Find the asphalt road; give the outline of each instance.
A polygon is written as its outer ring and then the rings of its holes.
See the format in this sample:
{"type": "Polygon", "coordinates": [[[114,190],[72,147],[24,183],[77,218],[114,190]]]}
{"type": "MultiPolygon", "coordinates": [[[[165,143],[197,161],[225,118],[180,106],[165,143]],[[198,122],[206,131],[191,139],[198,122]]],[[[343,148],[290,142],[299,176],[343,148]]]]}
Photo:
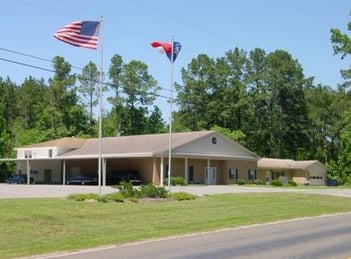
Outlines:
{"type": "Polygon", "coordinates": [[[144,259],[165,258],[180,259],[185,258],[190,259],[237,258],[260,259],[311,258],[322,259],[326,258],[343,259],[351,258],[351,213],[331,215],[252,226],[184,236],[175,237],[161,240],[157,240],[135,243],[124,245],[99,248],[67,254],[45,256],[40,258],[82,259],[105,258],[103,259],[122,258],[133,258],[144,259]]]}

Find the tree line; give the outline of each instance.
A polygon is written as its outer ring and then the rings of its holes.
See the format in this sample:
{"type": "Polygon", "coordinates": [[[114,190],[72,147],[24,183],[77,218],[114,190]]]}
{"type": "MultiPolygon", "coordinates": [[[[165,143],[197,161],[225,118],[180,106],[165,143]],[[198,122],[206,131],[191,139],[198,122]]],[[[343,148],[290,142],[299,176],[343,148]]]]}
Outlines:
{"type": "MultiPolygon", "coordinates": [[[[173,131],[190,131],[214,129],[239,142],[262,157],[285,158],[300,160],[316,159],[328,165],[329,177],[338,179],[342,183],[351,183],[351,141],[351,103],[349,90],[351,74],[351,70],[345,70],[341,72],[345,81],[336,87],[314,83],[314,78],[305,76],[301,64],[286,50],[276,50],[269,53],[259,48],[247,51],[237,47],[214,59],[205,54],[201,54],[191,60],[187,67],[181,68],[181,81],[175,84],[177,95],[175,101],[179,109],[173,112],[173,131]]],[[[81,74],[73,74],[71,70],[72,66],[63,57],[57,56],[52,59],[54,74],[48,81],[31,77],[27,78],[20,84],[16,84],[9,78],[0,78],[0,157],[15,157],[13,147],[69,136],[84,137],[98,137],[98,121],[94,113],[99,101],[100,72],[95,64],[91,61],[82,69],[81,74]]],[[[103,111],[103,137],[112,136],[158,133],[167,132],[167,123],[163,121],[161,109],[155,103],[161,89],[156,80],[149,74],[147,64],[136,60],[125,63],[120,55],[116,54],[111,58],[106,83],[102,83],[102,91],[113,92],[107,99],[112,109],[103,111]]],[[[331,41],[335,54],[341,54],[342,59],[351,53],[351,39],[338,29],[331,29],[331,41]]],[[[9,171],[8,164],[3,163],[0,170],[9,171]]],[[[347,27],[351,31],[351,22],[347,27]]]]}

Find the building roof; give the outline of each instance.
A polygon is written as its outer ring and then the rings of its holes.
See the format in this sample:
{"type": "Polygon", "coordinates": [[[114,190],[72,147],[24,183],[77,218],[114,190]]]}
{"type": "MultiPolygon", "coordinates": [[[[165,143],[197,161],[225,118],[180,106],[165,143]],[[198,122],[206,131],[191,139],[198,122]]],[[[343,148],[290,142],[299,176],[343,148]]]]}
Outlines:
{"type": "MultiPolygon", "coordinates": [[[[172,156],[205,157],[229,158],[252,159],[257,160],[258,156],[249,150],[237,143],[214,131],[195,131],[193,132],[188,132],[172,133],[171,144],[172,156]],[[211,142],[212,138],[216,139],[216,145],[211,142]]],[[[162,134],[156,134],[110,137],[102,138],[102,156],[106,158],[131,157],[146,157],[167,155],[169,150],[169,132],[162,134]]],[[[18,149],[54,146],[66,147],[68,151],[57,156],[58,159],[68,159],[91,158],[97,157],[99,153],[99,138],[84,139],[64,138],[59,140],[45,142],[18,148],[18,149]]]]}
{"type": "Polygon", "coordinates": [[[306,169],[313,165],[318,164],[324,166],[324,165],[317,160],[305,160],[303,161],[294,161],[293,167],[295,168],[302,169],[306,169]]]}
{"type": "MultiPolygon", "coordinates": [[[[130,136],[108,137],[102,139],[102,152],[104,156],[122,154],[136,154],[140,155],[142,154],[149,155],[157,153],[162,153],[168,150],[169,133],[159,134],[137,135],[130,136]]],[[[213,133],[212,131],[198,131],[194,132],[172,133],[172,149],[174,149],[185,144],[196,140],[213,133]]],[[[61,157],[76,156],[85,156],[94,154],[95,156],[98,152],[99,139],[95,138],[93,139],[87,139],[81,148],[71,151],[62,155],[61,157]]]]}
{"type": "Polygon", "coordinates": [[[258,168],[261,169],[281,169],[286,170],[291,169],[293,164],[294,160],[290,159],[282,159],[266,158],[262,158],[258,160],[258,168]]]}
{"type": "Polygon", "coordinates": [[[47,147],[59,147],[72,149],[76,149],[81,147],[86,141],[86,139],[71,137],[66,137],[58,139],[39,143],[27,145],[20,147],[14,149],[16,149],[38,148],[47,147]]]}
{"type": "Polygon", "coordinates": [[[261,169],[277,169],[281,170],[302,169],[306,169],[311,166],[317,163],[322,164],[317,160],[311,160],[297,161],[290,159],[282,159],[266,158],[262,158],[258,160],[258,168],[261,169]]]}

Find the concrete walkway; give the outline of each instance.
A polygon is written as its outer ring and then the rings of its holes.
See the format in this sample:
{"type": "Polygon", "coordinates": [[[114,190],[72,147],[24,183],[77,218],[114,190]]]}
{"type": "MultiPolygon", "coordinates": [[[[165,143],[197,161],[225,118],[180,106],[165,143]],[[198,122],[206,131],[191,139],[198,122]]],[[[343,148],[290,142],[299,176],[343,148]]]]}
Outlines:
{"type": "MultiPolygon", "coordinates": [[[[108,186],[99,188],[98,186],[59,185],[28,185],[6,184],[0,184],[0,198],[41,198],[62,197],[66,197],[71,194],[76,193],[89,193],[104,194],[114,192],[117,190],[108,186]]],[[[313,188],[299,189],[289,188],[269,187],[263,186],[259,187],[251,186],[225,185],[212,185],[208,186],[204,185],[199,185],[197,186],[191,185],[189,186],[172,186],[170,190],[173,192],[186,192],[198,195],[207,195],[225,193],[274,193],[293,192],[317,194],[331,195],[347,197],[351,197],[351,189],[344,189],[332,187],[319,189],[313,188]]],[[[167,186],[164,187],[169,190],[167,186]]]]}

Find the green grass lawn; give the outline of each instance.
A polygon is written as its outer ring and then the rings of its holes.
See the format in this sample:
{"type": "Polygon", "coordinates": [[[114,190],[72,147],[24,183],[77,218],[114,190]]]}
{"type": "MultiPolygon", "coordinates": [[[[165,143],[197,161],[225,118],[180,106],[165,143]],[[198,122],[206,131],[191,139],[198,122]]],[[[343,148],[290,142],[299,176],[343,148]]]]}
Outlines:
{"type": "Polygon", "coordinates": [[[134,241],[197,232],[261,223],[294,218],[351,211],[351,199],[347,198],[321,195],[314,195],[291,193],[279,193],[261,194],[254,193],[250,194],[231,194],[215,195],[199,197],[195,200],[178,202],[174,201],[138,203],[128,202],[120,203],[79,202],[66,199],[0,199],[0,258],[10,258],[62,251],[70,251],[85,248],[113,244],[119,244],[134,241]]]}

